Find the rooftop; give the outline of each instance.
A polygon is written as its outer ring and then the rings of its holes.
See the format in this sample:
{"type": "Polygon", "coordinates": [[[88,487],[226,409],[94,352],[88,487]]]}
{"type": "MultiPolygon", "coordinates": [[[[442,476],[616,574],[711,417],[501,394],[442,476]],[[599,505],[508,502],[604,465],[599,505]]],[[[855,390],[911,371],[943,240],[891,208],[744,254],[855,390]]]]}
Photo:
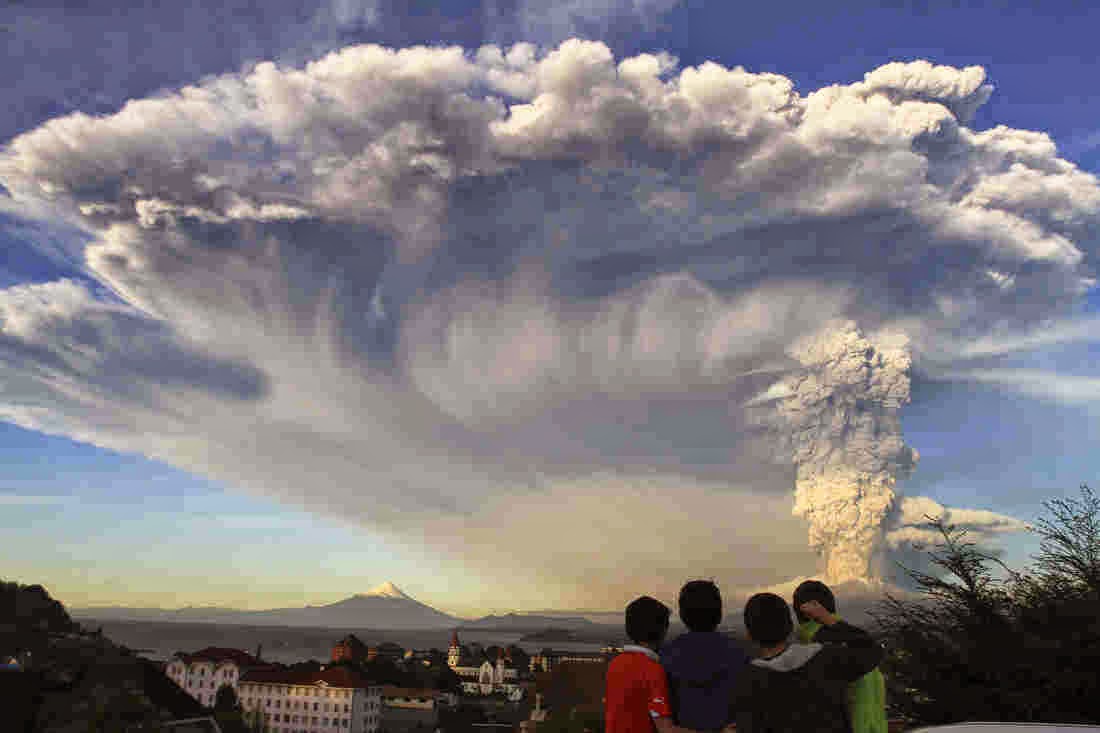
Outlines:
{"type": "Polygon", "coordinates": [[[188,664],[199,661],[207,661],[216,663],[233,662],[240,666],[255,666],[261,664],[257,659],[250,654],[238,649],[214,647],[208,647],[193,653],[179,653],[175,656],[188,664]]]}
{"type": "Polygon", "coordinates": [[[376,684],[368,678],[346,666],[334,666],[320,670],[296,669],[276,669],[254,670],[245,673],[241,678],[240,683],[279,684],[309,686],[323,683],[329,687],[350,688],[367,688],[376,684]]]}
{"type": "Polygon", "coordinates": [[[438,691],[428,688],[410,688],[391,685],[383,685],[382,692],[383,697],[427,698],[434,698],[438,691]]]}

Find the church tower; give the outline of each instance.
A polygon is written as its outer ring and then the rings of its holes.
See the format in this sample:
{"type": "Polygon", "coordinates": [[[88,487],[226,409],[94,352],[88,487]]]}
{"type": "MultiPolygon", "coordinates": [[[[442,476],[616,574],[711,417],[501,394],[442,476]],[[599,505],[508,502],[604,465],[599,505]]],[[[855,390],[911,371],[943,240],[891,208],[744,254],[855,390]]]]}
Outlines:
{"type": "Polygon", "coordinates": [[[461,657],[461,649],[458,638],[457,631],[454,631],[451,638],[450,645],[448,649],[448,666],[452,668],[459,666],[461,657]]]}

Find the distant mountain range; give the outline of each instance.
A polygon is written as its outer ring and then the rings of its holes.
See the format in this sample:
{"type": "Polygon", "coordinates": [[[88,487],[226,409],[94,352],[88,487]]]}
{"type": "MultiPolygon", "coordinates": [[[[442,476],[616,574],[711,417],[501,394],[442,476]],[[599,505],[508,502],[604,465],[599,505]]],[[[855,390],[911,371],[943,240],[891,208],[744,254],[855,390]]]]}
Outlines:
{"type": "MultiPolygon", "coordinates": [[[[169,609],[107,607],[71,609],[69,614],[76,619],[174,622],[349,629],[410,630],[456,629],[463,631],[541,632],[550,629],[577,632],[605,633],[609,626],[621,631],[623,620],[622,612],[571,611],[542,611],[526,614],[489,615],[475,620],[459,618],[440,611],[410,597],[390,581],[365,592],[328,605],[252,611],[212,607],[192,607],[169,609]]],[[[869,624],[868,611],[883,598],[884,589],[853,582],[834,587],[842,616],[859,624],[869,624]]],[[[742,626],[741,611],[745,598],[735,594],[725,602],[725,628],[738,629],[742,626]]],[[[768,588],[789,600],[797,581],[768,588]]],[[[682,630],[673,608],[672,636],[682,630]]],[[[900,589],[888,588],[897,595],[905,595],[900,589]]]]}
{"type": "Polygon", "coordinates": [[[410,597],[390,581],[368,591],[331,604],[298,608],[286,608],[252,611],[211,607],[189,607],[178,609],[162,609],[106,607],[74,609],[71,614],[76,618],[115,620],[232,624],[266,626],[311,627],[315,628],[421,630],[454,628],[467,621],[439,611],[410,597]]]}
{"type": "Polygon", "coordinates": [[[177,609],[102,607],[72,609],[73,618],[130,621],[144,621],[351,629],[417,630],[445,629],[528,632],[553,628],[571,630],[599,629],[598,625],[578,615],[551,613],[543,615],[516,614],[492,615],[474,620],[459,618],[442,612],[416,600],[402,591],[393,582],[386,582],[364,593],[327,605],[252,611],[214,607],[188,607],[177,609]]]}

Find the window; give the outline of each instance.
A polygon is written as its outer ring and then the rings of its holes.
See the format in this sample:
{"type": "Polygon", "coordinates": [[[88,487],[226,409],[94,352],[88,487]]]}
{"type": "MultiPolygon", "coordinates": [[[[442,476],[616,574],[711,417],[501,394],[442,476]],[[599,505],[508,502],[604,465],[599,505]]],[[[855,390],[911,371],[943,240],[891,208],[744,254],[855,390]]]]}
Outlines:
{"type": "Polygon", "coordinates": [[[313,704],[313,709],[314,711],[318,711],[319,709],[319,703],[315,702],[313,704]]]}

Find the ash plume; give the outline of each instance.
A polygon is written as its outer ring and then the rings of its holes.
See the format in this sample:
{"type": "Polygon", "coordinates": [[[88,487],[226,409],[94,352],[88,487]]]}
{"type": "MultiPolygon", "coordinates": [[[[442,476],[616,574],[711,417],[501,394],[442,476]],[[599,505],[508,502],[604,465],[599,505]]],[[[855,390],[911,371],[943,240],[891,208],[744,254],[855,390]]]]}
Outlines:
{"type": "Polygon", "coordinates": [[[627,592],[610,581],[620,567],[649,563],[654,586],[701,572],[761,584],[806,573],[806,532],[830,580],[876,579],[904,511],[897,494],[918,456],[903,440],[901,421],[913,373],[965,367],[975,344],[1031,343],[1029,335],[1070,321],[1095,281],[1100,183],[1059,156],[1044,132],[966,126],[993,91],[980,67],[960,69],[921,62],[885,64],[858,82],[801,93],[781,75],[705,63],[684,69],[663,52],[616,60],[604,44],[573,40],[545,52],[530,44],[476,49],[354,45],[297,68],[267,62],[153,98],[134,100],[110,116],[62,116],[12,140],[0,154],[0,182],[18,206],[77,223],[91,239],[82,250],[85,280],[0,290],[0,415],[17,424],[147,456],[328,516],[349,518],[400,543],[425,544],[485,576],[534,568],[532,584],[569,595],[627,592]],[[677,501],[691,502],[698,537],[679,537],[685,552],[657,563],[628,530],[677,501]],[[512,519],[527,508],[548,526],[572,526],[578,500],[593,530],[582,546],[606,554],[596,571],[590,556],[526,542],[533,529],[512,519]],[[736,507],[790,502],[794,514],[776,519],[766,562],[755,568],[743,547],[732,557],[728,535],[756,536],[736,507]]]}
{"type": "Polygon", "coordinates": [[[792,346],[791,354],[801,365],[798,371],[771,386],[757,401],[772,401],[775,411],[768,415],[796,467],[794,513],[809,520],[809,544],[824,557],[824,577],[833,584],[856,580],[873,583],[882,577],[880,563],[884,545],[883,527],[895,506],[895,485],[913,470],[919,454],[903,442],[899,412],[910,399],[909,382],[911,355],[907,338],[900,334],[881,334],[872,340],[863,335],[853,322],[831,324],[811,337],[792,346]]]}

